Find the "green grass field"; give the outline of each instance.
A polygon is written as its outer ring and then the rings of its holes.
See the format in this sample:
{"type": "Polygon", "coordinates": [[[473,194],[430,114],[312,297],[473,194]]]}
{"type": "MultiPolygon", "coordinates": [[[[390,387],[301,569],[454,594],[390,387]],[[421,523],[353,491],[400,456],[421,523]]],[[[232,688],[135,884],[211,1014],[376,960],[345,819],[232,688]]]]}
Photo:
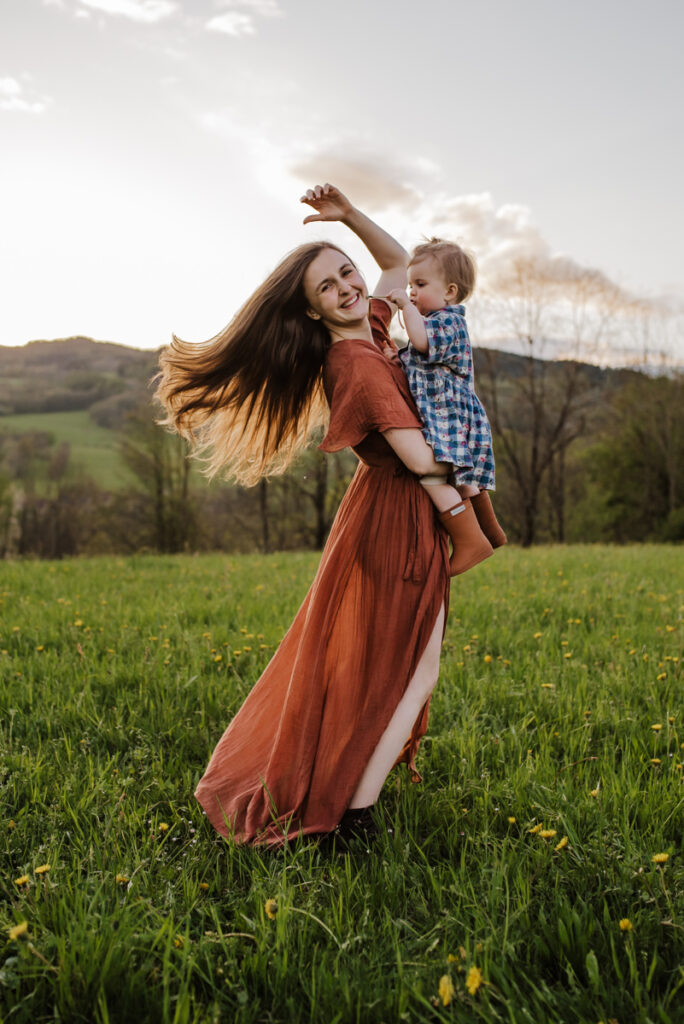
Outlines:
{"type": "Polygon", "coordinates": [[[681,547],[582,547],[505,551],[453,583],[441,678],[418,763],[425,781],[414,786],[403,769],[390,776],[380,802],[392,828],[368,851],[361,845],[342,855],[302,840],[279,853],[230,846],[212,832],[191,795],[214,744],[264,667],[313,579],[317,555],[156,557],[1,565],[0,576],[1,747],[0,1018],[6,1022],[309,1022],[484,1021],[510,1024],[684,1022],[684,711],[681,673],[684,582],[681,547]]]}
{"type": "Polygon", "coordinates": [[[53,436],[56,444],[67,442],[70,446],[70,465],[75,472],[83,472],[105,489],[117,490],[130,484],[133,478],[118,451],[119,438],[116,432],[99,426],[92,420],[87,410],[75,411],[0,416],[0,432],[45,432],[53,436]]]}

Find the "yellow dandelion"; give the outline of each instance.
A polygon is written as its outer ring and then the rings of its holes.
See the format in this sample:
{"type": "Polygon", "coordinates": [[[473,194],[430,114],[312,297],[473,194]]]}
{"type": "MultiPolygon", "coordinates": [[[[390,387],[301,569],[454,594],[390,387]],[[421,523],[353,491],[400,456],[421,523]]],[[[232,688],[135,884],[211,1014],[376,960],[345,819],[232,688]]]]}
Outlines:
{"type": "Polygon", "coordinates": [[[83,625],[83,621],[80,619],[76,619],[73,624],[75,627],[79,627],[83,625]]]}
{"type": "Polygon", "coordinates": [[[223,660],[222,655],[219,654],[215,656],[213,660],[217,663],[221,662],[223,660]]]}
{"type": "Polygon", "coordinates": [[[44,864],[39,866],[34,869],[34,873],[40,875],[46,873],[50,871],[50,864],[44,864]]]}
{"type": "Polygon", "coordinates": [[[13,830],[16,826],[15,820],[11,819],[8,823],[8,828],[9,830],[13,830]]]}
{"type": "Polygon", "coordinates": [[[44,650],[44,645],[41,644],[36,647],[36,651],[39,652],[45,651],[44,650]]]}
{"type": "Polygon", "coordinates": [[[201,882],[200,884],[199,882],[199,888],[205,891],[209,890],[209,884],[205,882],[201,882]]]}
{"type": "Polygon", "coordinates": [[[633,925],[630,919],[624,918],[619,921],[619,927],[621,931],[625,932],[629,932],[633,930],[633,925]]]}
{"type": "Polygon", "coordinates": [[[233,655],[234,656],[238,656],[242,653],[241,650],[237,649],[236,649],[232,651],[233,655]]]}
{"type": "Polygon", "coordinates": [[[664,681],[667,677],[667,672],[663,672],[658,674],[656,678],[658,682],[659,681],[664,681]]]}
{"type": "Polygon", "coordinates": [[[542,831],[543,827],[543,823],[539,823],[532,827],[527,830],[529,834],[534,834],[532,835],[538,834],[542,831]]]}
{"type": "Polygon", "coordinates": [[[543,636],[542,632],[537,632],[533,634],[534,639],[539,639],[543,636]]]}
{"type": "Polygon", "coordinates": [[[596,787],[596,788],[590,791],[590,795],[594,798],[598,797],[599,791],[599,787],[596,787]]]}
{"type": "Polygon", "coordinates": [[[458,958],[453,954],[448,954],[446,959],[449,964],[456,962],[458,958]]]}
{"type": "Polygon", "coordinates": [[[665,628],[668,633],[674,632],[676,627],[667,624],[665,628]]]}
{"type": "Polygon", "coordinates": [[[543,829],[539,832],[540,838],[553,838],[557,834],[557,830],[553,829],[543,829]]]}
{"type": "Polygon", "coordinates": [[[652,862],[656,864],[663,864],[667,862],[669,858],[669,853],[656,853],[652,858],[652,862]]]}
{"type": "Polygon", "coordinates": [[[8,930],[9,939],[12,941],[27,933],[28,929],[28,923],[24,920],[8,930]]]}
{"type": "Polygon", "coordinates": [[[170,827],[168,823],[164,822],[160,822],[158,826],[160,832],[164,833],[168,831],[170,827]]]}
{"type": "Polygon", "coordinates": [[[483,981],[481,970],[476,966],[472,966],[468,971],[466,978],[466,987],[471,995],[475,995],[483,981]]]}
{"type": "Polygon", "coordinates": [[[657,732],[661,731],[662,729],[662,723],[656,723],[651,725],[651,727],[652,731],[657,732]]]}
{"type": "Polygon", "coordinates": [[[252,647],[248,645],[244,645],[246,646],[243,646],[243,652],[251,652],[252,648],[252,647]]]}
{"type": "Polygon", "coordinates": [[[561,640],[561,646],[565,647],[568,646],[568,642],[567,640],[563,640],[562,642],[561,640]]]}
{"type": "Polygon", "coordinates": [[[492,659],[492,656],[488,654],[486,655],[485,655],[483,660],[484,660],[485,663],[491,663],[492,659]]]}
{"type": "Polygon", "coordinates": [[[184,937],[180,935],[177,935],[174,940],[174,946],[177,948],[182,948],[185,943],[184,937]]]}
{"type": "Polygon", "coordinates": [[[567,836],[563,836],[560,840],[555,847],[555,851],[559,851],[563,849],[567,846],[569,841],[567,836]]]}
{"type": "Polygon", "coordinates": [[[116,874],[115,879],[116,884],[127,884],[129,881],[129,877],[122,874],[116,874]]]}
{"type": "Polygon", "coordinates": [[[14,880],[16,885],[21,886],[28,884],[29,880],[29,875],[22,875],[14,880]]]}
{"type": "Polygon", "coordinates": [[[672,723],[673,725],[675,720],[674,716],[669,716],[668,719],[668,723],[672,725],[672,723]]]}
{"type": "Polygon", "coordinates": [[[573,656],[571,652],[568,652],[564,654],[564,659],[571,659],[573,656]]]}
{"type": "Polygon", "coordinates": [[[455,993],[455,989],[452,981],[449,975],[445,974],[440,979],[438,993],[443,1005],[446,1006],[451,1002],[455,993]]]}
{"type": "Polygon", "coordinates": [[[628,653],[630,656],[636,654],[636,649],[630,649],[628,653]]]}
{"type": "Polygon", "coordinates": [[[554,684],[550,683],[541,683],[541,688],[549,689],[553,689],[554,688],[554,684]]]}
{"type": "Polygon", "coordinates": [[[267,899],[265,903],[264,908],[266,914],[268,918],[272,920],[276,918],[277,914],[277,901],[274,899],[267,899]]]}
{"type": "Polygon", "coordinates": [[[513,824],[516,823],[516,819],[517,820],[515,816],[509,816],[507,819],[509,824],[513,824]]]}
{"type": "Polygon", "coordinates": [[[652,764],[656,766],[661,764],[661,759],[659,758],[651,758],[650,760],[652,764]]]}

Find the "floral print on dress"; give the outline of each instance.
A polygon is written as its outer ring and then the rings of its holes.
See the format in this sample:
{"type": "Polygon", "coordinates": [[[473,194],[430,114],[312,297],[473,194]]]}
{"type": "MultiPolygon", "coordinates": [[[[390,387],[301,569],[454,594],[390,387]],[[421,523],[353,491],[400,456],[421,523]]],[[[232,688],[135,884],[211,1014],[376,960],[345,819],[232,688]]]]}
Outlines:
{"type": "Polygon", "coordinates": [[[485,410],[474,390],[474,374],[471,347],[465,317],[465,306],[449,306],[429,314],[424,320],[428,341],[428,351],[422,354],[410,344],[400,354],[401,362],[424,425],[423,431],[426,441],[433,448],[435,460],[453,464],[457,484],[472,484],[482,489],[495,490],[495,473],[491,429],[485,410]]]}

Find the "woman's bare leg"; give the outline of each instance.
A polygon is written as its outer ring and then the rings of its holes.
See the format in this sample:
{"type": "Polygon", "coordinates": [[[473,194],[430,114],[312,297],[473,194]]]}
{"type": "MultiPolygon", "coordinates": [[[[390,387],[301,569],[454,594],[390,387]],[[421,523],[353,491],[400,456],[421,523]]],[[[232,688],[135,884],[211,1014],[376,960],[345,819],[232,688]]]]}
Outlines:
{"type": "Polygon", "coordinates": [[[406,690],[376,748],[372,755],[350,803],[350,808],[366,807],[376,802],[386,778],[401,752],[421,710],[437,683],[444,622],[444,607],[442,605],[429,640],[406,690]]]}

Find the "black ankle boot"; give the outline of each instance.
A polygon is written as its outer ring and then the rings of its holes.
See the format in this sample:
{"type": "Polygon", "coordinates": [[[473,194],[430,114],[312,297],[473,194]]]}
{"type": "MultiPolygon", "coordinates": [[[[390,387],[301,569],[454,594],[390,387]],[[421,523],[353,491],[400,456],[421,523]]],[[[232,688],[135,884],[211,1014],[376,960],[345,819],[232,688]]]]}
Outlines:
{"type": "Polygon", "coordinates": [[[343,846],[354,840],[360,840],[365,843],[371,842],[378,835],[379,830],[372,813],[372,806],[361,808],[351,808],[346,811],[332,834],[343,846]]]}

